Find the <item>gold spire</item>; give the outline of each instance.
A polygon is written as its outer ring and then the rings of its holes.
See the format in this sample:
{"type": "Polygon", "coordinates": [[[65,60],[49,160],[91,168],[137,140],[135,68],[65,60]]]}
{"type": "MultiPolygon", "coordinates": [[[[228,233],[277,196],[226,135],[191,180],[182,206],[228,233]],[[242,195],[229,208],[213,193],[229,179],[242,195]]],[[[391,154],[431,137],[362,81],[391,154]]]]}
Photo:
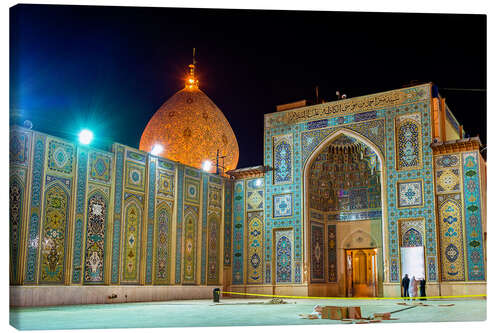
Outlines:
{"type": "Polygon", "coordinates": [[[195,48],[193,48],[193,60],[192,64],[189,65],[189,72],[188,76],[186,80],[186,88],[192,89],[194,88],[198,88],[199,81],[196,79],[195,72],[195,66],[196,62],[195,57],[195,48]]]}

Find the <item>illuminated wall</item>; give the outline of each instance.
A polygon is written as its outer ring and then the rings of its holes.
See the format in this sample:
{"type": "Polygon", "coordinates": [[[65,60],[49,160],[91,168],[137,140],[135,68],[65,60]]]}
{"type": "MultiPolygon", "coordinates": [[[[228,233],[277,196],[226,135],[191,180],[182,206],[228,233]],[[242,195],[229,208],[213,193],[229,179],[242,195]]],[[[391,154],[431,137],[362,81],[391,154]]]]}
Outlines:
{"type": "Polygon", "coordinates": [[[181,284],[208,285],[221,283],[224,248],[224,231],[228,223],[224,208],[228,203],[226,189],[232,186],[229,180],[119,144],[114,144],[112,152],[102,151],[73,143],[41,133],[17,127],[11,129],[10,146],[10,237],[11,285],[97,285],[120,284],[142,285],[181,284]]]}
{"type": "MultiPolygon", "coordinates": [[[[380,170],[384,180],[382,196],[387,200],[382,210],[384,245],[384,264],[388,266],[385,270],[384,282],[400,283],[400,257],[398,233],[399,220],[412,217],[421,217],[425,222],[426,235],[425,240],[427,281],[439,281],[438,257],[434,189],[432,157],[431,104],[432,93],[430,84],[396,90],[273,113],[265,115],[264,165],[274,168],[272,172],[267,172],[265,178],[266,212],[265,265],[271,265],[276,256],[273,252],[273,229],[287,227],[293,229],[295,243],[293,251],[295,278],[289,283],[302,283],[302,271],[308,259],[304,258],[303,240],[306,210],[304,194],[305,179],[304,172],[311,156],[316,153],[316,149],[335,136],[341,130],[352,133],[370,143],[373,149],[377,148],[383,161],[380,170]]],[[[308,242],[313,242],[313,238],[325,240],[318,232],[310,232],[308,242]]],[[[271,281],[272,277],[266,275],[266,281],[271,281]]],[[[271,270],[266,270],[266,274],[271,274],[271,270]]]]}

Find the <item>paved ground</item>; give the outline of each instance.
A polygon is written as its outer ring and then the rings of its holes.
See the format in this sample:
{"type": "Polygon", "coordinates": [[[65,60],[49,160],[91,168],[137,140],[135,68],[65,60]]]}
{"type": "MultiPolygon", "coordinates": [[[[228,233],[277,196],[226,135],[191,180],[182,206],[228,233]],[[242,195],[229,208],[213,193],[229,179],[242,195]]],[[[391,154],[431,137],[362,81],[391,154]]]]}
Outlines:
{"type": "Polygon", "coordinates": [[[327,300],[287,299],[288,304],[254,304],[268,301],[264,299],[223,299],[220,304],[215,304],[210,300],[173,301],[165,302],[67,306],[47,307],[12,308],[10,314],[10,324],[19,329],[26,330],[118,328],[182,327],[225,326],[283,325],[346,324],[339,321],[325,320],[308,320],[297,317],[301,313],[310,313],[315,304],[328,305],[360,305],[363,317],[378,312],[390,312],[405,309],[392,315],[396,320],[387,322],[393,323],[459,321],[486,321],[486,299],[429,300],[422,303],[430,305],[411,308],[397,304],[399,300],[327,300]],[[454,304],[454,306],[440,306],[438,305],[454,304]]]}

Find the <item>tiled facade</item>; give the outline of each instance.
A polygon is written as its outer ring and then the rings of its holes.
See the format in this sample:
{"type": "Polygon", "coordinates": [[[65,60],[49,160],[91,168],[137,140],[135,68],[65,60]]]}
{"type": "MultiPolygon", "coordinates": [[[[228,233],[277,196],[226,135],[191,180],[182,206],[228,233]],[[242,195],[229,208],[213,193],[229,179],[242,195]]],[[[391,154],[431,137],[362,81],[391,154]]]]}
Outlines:
{"type": "MultiPolygon", "coordinates": [[[[276,286],[290,293],[315,284],[338,285],[328,296],[343,295],[342,285],[345,274],[344,249],[357,243],[378,249],[377,268],[380,273],[378,295],[397,293],[401,277],[400,247],[424,246],[425,269],[429,290],[443,282],[486,282],[485,231],[485,165],[477,149],[463,149],[450,153],[434,152],[431,145],[438,131],[435,127],[436,97],[431,83],[382,93],[272,113],[265,116],[264,143],[264,166],[260,172],[231,179],[220,177],[116,143],[110,153],[81,146],[37,132],[16,127],[11,130],[10,159],[10,197],[11,285],[223,285],[237,291],[276,286]],[[350,144],[352,140],[360,143],[357,169],[344,164],[343,175],[355,170],[357,179],[365,176],[365,182],[342,187],[346,176],[330,185],[347,204],[341,207],[325,201],[311,206],[309,202],[309,177],[316,177],[310,166],[315,165],[337,175],[334,164],[314,162],[326,160],[331,143],[350,144]]],[[[318,197],[323,193],[319,183],[313,179],[318,197]]]]}
{"type": "Polygon", "coordinates": [[[224,232],[223,213],[228,200],[223,200],[226,190],[231,193],[232,183],[219,176],[213,175],[115,143],[112,152],[100,151],[37,132],[13,126],[11,133],[10,158],[11,183],[10,188],[11,207],[10,211],[11,255],[11,285],[159,285],[188,284],[201,285],[222,283],[224,232]]]}

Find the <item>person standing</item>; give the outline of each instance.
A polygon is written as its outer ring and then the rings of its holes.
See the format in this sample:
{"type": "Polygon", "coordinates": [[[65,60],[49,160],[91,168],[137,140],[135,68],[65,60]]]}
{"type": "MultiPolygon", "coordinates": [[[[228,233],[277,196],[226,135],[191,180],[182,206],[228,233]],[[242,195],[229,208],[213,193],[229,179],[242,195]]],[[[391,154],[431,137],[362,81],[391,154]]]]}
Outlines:
{"type": "Polygon", "coordinates": [[[412,276],[411,280],[410,281],[410,285],[409,292],[410,298],[414,299],[413,298],[418,296],[418,284],[416,278],[415,280],[415,276],[412,276]]]}
{"type": "MultiPolygon", "coordinates": [[[[424,276],[420,281],[420,296],[422,297],[426,297],[426,293],[425,289],[426,281],[424,276]]],[[[426,298],[421,298],[421,300],[426,300],[426,298]]]]}
{"type": "Polygon", "coordinates": [[[402,280],[403,293],[403,297],[407,299],[409,296],[408,292],[409,288],[410,280],[407,273],[404,277],[402,280]]]}

